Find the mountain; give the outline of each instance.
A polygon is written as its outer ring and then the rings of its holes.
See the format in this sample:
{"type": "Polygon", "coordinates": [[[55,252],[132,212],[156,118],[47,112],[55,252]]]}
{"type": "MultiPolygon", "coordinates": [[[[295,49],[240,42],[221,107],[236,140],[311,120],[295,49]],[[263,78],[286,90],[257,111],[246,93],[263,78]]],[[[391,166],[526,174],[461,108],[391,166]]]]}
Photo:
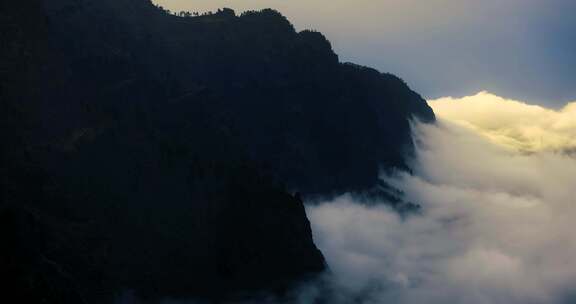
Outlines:
{"type": "Polygon", "coordinates": [[[11,282],[3,296],[15,296],[25,302],[66,303],[107,303],[124,292],[133,292],[146,300],[167,297],[191,297],[217,300],[249,296],[259,292],[285,293],[294,284],[323,272],[327,268],[321,253],[314,244],[301,197],[370,190],[377,185],[379,170],[406,169],[412,150],[409,121],[413,118],[432,123],[435,116],[424,100],[396,76],[340,61],[325,36],[313,31],[296,32],[287,19],[273,9],[236,15],[230,8],[201,16],[173,15],[145,0],[29,0],[0,2],[0,115],[2,146],[0,150],[0,229],[5,249],[0,254],[1,274],[11,282]]]}

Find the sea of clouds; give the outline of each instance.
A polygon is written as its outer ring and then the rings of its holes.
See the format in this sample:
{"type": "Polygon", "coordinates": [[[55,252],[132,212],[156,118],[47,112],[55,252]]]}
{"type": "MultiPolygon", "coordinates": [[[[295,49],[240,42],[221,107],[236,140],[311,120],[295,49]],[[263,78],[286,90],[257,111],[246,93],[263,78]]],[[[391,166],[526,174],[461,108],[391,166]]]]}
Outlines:
{"type": "Polygon", "coordinates": [[[326,257],[332,273],[327,278],[333,294],[329,302],[336,303],[521,303],[576,303],[576,127],[576,102],[558,110],[549,109],[499,97],[485,92],[461,98],[444,98],[430,102],[439,120],[433,125],[414,123],[413,130],[416,152],[413,175],[401,172],[381,178],[404,192],[407,200],[422,204],[422,212],[403,217],[384,204],[364,204],[356,197],[349,194],[307,208],[315,241],[326,257]]]}

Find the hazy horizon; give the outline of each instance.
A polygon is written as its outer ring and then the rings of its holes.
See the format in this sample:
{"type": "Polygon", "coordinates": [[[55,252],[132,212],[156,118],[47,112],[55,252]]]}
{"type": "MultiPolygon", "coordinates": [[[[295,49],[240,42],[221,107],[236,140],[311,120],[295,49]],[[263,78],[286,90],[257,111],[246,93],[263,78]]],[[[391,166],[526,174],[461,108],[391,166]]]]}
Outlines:
{"type": "Polygon", "coordinates": [[[391,0],[375,2],[366,0],[352,2],[344,1],[327,1],[236,0],[195,1],[179,0],[153,0],[158,4],[173,11],[185,10],[203,12],[216,10],[222,7],[229,7],[241,12],[246,10],[268,8],[277,9],[293,23],[297,30],[309,29],[318,30],[327,36],[342,61],[348,61],[376,68],[383,72],[391,72],[401,77],[415,90],[428,99],[450,96],[457,97],[471,95],[481,91],[489,91],[501,96],[556,108],[576,99],[576,59],[573,55],[576,51],[576,20],[570,16],[576,9],[576,2],[567,0],[538,1],[534,0],[488,1],[475,1],[437,0],[423,2],[414,0],[406,1],[391,0]]]}

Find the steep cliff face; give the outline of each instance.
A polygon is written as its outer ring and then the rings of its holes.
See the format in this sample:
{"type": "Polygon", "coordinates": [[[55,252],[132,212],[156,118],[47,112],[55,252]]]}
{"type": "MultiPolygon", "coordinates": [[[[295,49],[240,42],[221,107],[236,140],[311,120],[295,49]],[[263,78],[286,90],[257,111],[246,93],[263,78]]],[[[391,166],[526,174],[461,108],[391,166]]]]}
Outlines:
{"type": "Polygon", "coordinates": [[[0,252],[2,266],[16,281],[12,292],[36,296],[53,303],[106,301],[129,289],[146,298],[170,296],[220,298],[266,290],[281,293],[297,281],[325,270],[323,257],[314,244],[300,197],[287,192],[296,190],[306,194],[326,194],[369,188],[377,183],[378,168],[404,168],[412,149],[408,119],[435,120],[425,101],[394,76],[351,64],[341,64],[323,35],[312,31],[297,32],[278,12],[267,10],[236,15],[230,9],[204,16],[183,18],[170,15],[145,0],[47,0],[41,1],[10,1],[0,4],[0,19],[2,23],[0,81],[2,139],[0,176],[2,230],[12,250],[0,252]]]}
{"type": "MultiPolygon", "coordinates": [[[[253,160],[271,169],[292,189],[307,193],[323,193],[371,187],[377,180],[378,167],[405,167],[405,159],[411,148],[408,119],[414,117],[428,121],[433,120],[433,113],[424,100],[393,75],[383,74],[371,69],[339,62],[329,43],[320,33],[305,31],[298,33],[284,17],[275,11],[248,12],[238,17],[230,9],[206,16],[183,18],[166,14],[145,1],[102,1],[97,5],[90,5],[90,1],[50,0],[51,37],[67,68],[67,94],[74,87],[73,96],[94,108],[104,108],[122,112],[129,108],[141,107],[141,112],[170,112],[163,116],[151,115],[151,119],[167,119],[173,124],[190,124],[189,120],[201,121],[220,131],[226,139],[253,160]],[[188,117],[175,118],[171,112],[187,113],[188,117]]],[[[196,138],[195,145],[202,145],[204,138],[196,138]]]]}

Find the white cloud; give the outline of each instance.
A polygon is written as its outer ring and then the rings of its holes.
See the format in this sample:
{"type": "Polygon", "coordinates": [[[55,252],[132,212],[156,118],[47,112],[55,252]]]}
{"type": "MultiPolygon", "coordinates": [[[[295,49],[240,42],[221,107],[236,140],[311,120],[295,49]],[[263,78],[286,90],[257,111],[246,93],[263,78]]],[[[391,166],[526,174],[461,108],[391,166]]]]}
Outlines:
{"type": "Polygon", "coordinates": [[[367,206],[358,203],[350,194],[307,209],[317,243],[324,253],[332,270],[334,289],[340,291],[333,302],[347,303],[361,295],[361,303],[566,303],[576,285],[576,240],[574,236],[576,212],[576,159],[567,154],[552,152],[573,147],[574,139],[569,136],[576,126],[575,105],[570,105],[559,112],[500,98],[485,92],[458,102],[451,99],[443,99],[432,102],[440,120],[437,125],[414,125],[414,137],[417,143],[417,157],[414,176],[402,173],[392,177],[383,177],[386,181],[404,191],[408,200],[423,204],[422,214],[402,218],[384,205],[367,206]],[[535,145],[532,136],[541,132],[554,138],[542,145],[535,145]]]}
{"type": "Polygon", "coordinates": [[[481,92],[475,95],[458,98],[447,97],[429,101],[435,112],[441,118],[446,119],[470,128],[487,137],[495,143],[511,148],[530,152],[546,150],[571,150],[576,149],[576,102],[570,103],[563,108],[557,111],[529,104],[519,101],[507,99],[485,92],[481,92]]]}

